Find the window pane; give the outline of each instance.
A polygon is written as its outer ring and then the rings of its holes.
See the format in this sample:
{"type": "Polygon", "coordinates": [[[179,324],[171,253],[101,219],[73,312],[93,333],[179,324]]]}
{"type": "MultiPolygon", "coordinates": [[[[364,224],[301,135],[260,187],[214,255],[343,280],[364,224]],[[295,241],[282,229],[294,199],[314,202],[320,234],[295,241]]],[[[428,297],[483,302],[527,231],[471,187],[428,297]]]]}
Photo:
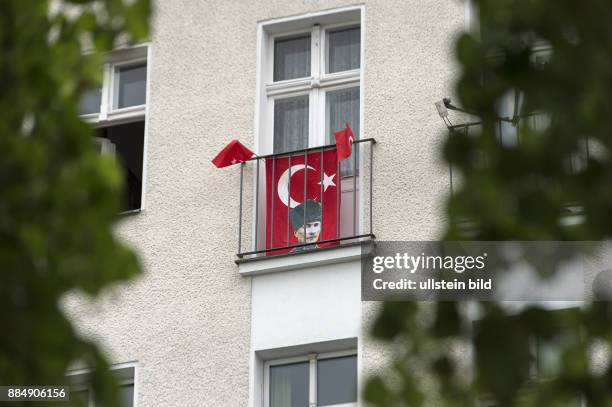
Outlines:
{"type": "MultiPolygon", "coordinates": [[[[497,129],[497,134],[500,144],[510,147],[516,146],[518,143],[518,129],[516,124],[506,121],[499,121],[497,129]]],[[[515,113],[515,92],[509,91],[497,101],[496,106],[497,113],[500,118],[512,119],[515,113]]],[[[520,100],[523,97],[519,97],[518,111],[520,112],[520,100]]]]}
{"type": "Polygon", "coordinates": [[[270,368],[270,407],[308,407],[309,403],[309,362],[302,362],[293,364],[278,366],[274,366],[270,368]]]}
{"type": "Polygon", "coordinates": [[[100,87],[95,89],[91,89],[84,91],[79,102],[79,114],[86,114],[99,113],[100,109],[101,101],[101,91],[100,87]]]}
{"type": "Polygon", "coordinates": [[[344,89],[335,91],[327,92],[327,101],[326,105],[327,113],[327,144],[335,144],[334,133],[343,129],[348,122],[356,138],[359,138],[359,118],[360,102],[359,98],[360,94],[359,87],[344,89]]]}
{"type": "Polygon", "coordinates": [[[318,406],[327,406],[339,404],[357,402],[357,356],[345,357],[319,360],[317,363],[317,386],[318,406]]]}
{"type": "MultiPolygon", "coordinates": [[[[355,139],[359,139],[360,127],[359,128],[360,93],[359,86],[354,88],[344,89],[336,91],[328,92],[326,96],[326,125],[327,131],[326,144],[335,144],[334,133],[343,129],[348,121],[353,132],[355,139]]],[[[347,159],[342,161],[340,165],[341,170],[341,174],[345,176],[353,173],[353,167],[355,164],[353,155],[347,159]]],[[[353,148],[354,155],[358,148],[353,148]]]]}
{"type": "Polygon", "coordinates": [[[328,72],[331,73],[359,68],[360,66],[360,27],[354,27],[356,28],[344,29],[330,32],[328,36],[328,72]]]}
{"type": "Polygon", "coordinates": [[[305,36],[297,37],[288,39],[276,40],[274,46],[274,81],[278,81],[311,76],[311,38],[309,34],[305,36]]]}
{"type": "Polygon", "coordinates": [[[119,387],[119,399],[120,401],[119,406],[122,407],[133,407],[133,400],[134,396],[133,392],[134,388],[133,384],[126,384],[128,385],[123,385],[119,387]]]}
{"type": "Polygon", "coordinates": [[[308,146],[309,111],[309,100],[308,95],[285,99],[279,99],[275,100],[274,113],[274,154],[305,148],[308,146]]]}
{"type": "Polygon", "coordinates": [[[146,95],[146,74],[147,68],[146,64],[142,64],[138,65],[135,65],[123,67],[118,67],[115,79],[119,81],[116,90],[118,94],[116,98],[117,103],[116,108],[121,108],[146,104],[145,103],[146,95]]]}

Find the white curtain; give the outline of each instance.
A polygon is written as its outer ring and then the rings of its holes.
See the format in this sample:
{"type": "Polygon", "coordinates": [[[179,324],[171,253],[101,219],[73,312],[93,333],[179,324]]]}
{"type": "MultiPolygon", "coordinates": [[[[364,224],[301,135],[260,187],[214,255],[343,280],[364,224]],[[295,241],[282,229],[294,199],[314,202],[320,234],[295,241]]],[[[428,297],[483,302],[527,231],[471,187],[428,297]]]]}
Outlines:
{"type": "Polygon", "coordinates": [[[360,27],[355,28],[345,29],[330,32],[328,36],[328,72],[331,73],[360,68],[360,27]]]}
{"type": "Polygon", "coordinates": [[[276,40],[274,46],[274,81],[278,81],[306,77],[310,76],[311,68],[311,38],[309,34],[305,36],[276,40]]]}
{"type": "Polygon", "coordinates": [[[297,97],[275,100],[274,113],[274,153],[276,154],[306,148],[308,147],[308,124],[309,96],[305,95],[297,97]]]}
{"type": "MultiPolygon", "coordinates": [[[[355,139],[359,138],[360,131],[359,122],[359,112],[360,102],[359,98],[360,90],[358,86],[353,88],[343,89],[327,93],[326,109],[327,111],[326,119],[327,125],[327,137],[326,144],[335,144],[334,133],[345,128],[346,123],[348,122],[353,132],[355,139]]],[[[358,145],[353,148],[353,155],[347,159],[341,162],[341,175],[349,175],[353,174],[354,156],[358,151],[358,145]]]]}
{"type": "Polygon", "coordinates": [[[280,366],[275,366],[270,368],[270,407],[308,407],[309,401],[309,362],[301,362],[292,364],[280,366]]]}
{"type": "Polygon", "coordinates": [[[273,370],[271,372],[271,378],[270,401],[270,407],[291,407],[291,383],[289,377],[288,377],[273,370]]]}

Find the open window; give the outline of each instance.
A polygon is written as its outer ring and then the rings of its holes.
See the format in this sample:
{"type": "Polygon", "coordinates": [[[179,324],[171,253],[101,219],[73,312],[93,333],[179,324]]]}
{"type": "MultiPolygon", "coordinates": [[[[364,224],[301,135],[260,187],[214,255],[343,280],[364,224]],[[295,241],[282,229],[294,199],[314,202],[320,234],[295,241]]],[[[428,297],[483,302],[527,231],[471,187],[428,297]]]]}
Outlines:
{"type": "Polygon", "coordinates": [[[101,87],[85,91],[81,96],[79,111],[83,119],[90,123],[96,130],[96,135],[92,141],[95,149],[102,154],[107,154],[115,158],[123,170],[124,176],[124,189],[123,212],[139,211],[143,205],[143,172],[145,137],[145,123],[147,107],[148,49],[146,45],[114,51],[109,54],[103,66],[103,78],[101,87]]]}

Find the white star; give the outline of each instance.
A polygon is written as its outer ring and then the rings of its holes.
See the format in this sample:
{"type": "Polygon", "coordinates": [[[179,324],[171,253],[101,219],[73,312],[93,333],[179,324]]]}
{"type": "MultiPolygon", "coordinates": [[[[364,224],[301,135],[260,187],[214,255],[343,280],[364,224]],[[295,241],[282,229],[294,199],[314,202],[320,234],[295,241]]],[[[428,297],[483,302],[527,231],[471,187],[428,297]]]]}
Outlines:
{"type": "MultiPolygon", "coordinates": [[[[325,192],[329,186],[336,186],[336,185],[333,181],[334,178],[336,174],[331,174],[333,175],[329,176],[325,173],[324,174],[323,184],[324,192],[325,192]]],[[[318,185],[321,185],[321,182],[318,182],[318,185]]]]}
{"type": "Polygon", "coordinates": [[[238,161],[234,158],[233,160],[232,158],[231,164],[236,164],[238,161]]]}

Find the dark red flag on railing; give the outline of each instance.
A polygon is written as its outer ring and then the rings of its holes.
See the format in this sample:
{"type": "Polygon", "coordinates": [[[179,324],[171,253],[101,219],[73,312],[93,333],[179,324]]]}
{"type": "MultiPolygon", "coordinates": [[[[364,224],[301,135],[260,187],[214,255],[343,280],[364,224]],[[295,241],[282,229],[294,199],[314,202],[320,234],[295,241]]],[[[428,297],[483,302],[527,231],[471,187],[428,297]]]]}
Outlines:
{"type": "Polygon", "coordinates": [[[233,140],[225,147],[212,159],[212,163],[218,168],[220,168],[239,163],[246,161],[251,158],[255,154],[237,140],[233,140]]]}
{"type": "Polygon", "coordinates": [[[334,134],[336,142],[338,161],[341,161],[351,156],[352,152],[352,148],[354,136],[352,131],[347,121],[345,128],[335,133],[334,134]]]}
{"type": "MultiPolygon", "coordinates": [[[[338,173],[337,149],[333,148],[323,151],[316,151],[295,155],[270,158],[266,160],[266,204],[267,209],[266,236],[266,249],[281,248],[268,254],[278,254],[283,252],[308,250],[320,246],[315,244],[292,249],[282,249],[287,246],[336,239],[339,233],[340,179],[338,173]]],[[[326,246],[336,242],[319,245],[326,246]]]]}

